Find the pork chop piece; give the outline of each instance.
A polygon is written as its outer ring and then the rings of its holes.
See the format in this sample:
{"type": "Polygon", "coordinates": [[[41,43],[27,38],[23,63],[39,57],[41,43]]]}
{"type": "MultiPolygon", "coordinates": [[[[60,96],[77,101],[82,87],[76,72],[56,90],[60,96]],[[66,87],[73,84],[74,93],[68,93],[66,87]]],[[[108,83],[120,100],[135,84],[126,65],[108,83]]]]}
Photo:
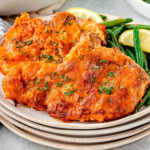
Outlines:
{"type": "Polygon", "coordinates": [[[67,12],[60,12],[53,16],[50,21],[45,21],[40,18],[30,18],[27,13],[23,13],[22,16],[16,19],[14,24],[5,35],[5,39],[2,47],[0,47],[0,69],[3,74],[8,74],[9,70],[19,63],[23,64],[30,61],[45,61],[48,63],[62,63],[64,57],[70,52],[71,48],[75,46],[79,39],[81,34],[84,32],[89,32],[91,31],[98,34],[101,39],[102,44],[106,44],[105,37],[106,39],[106,34],[105,25],[99,24],[91,20],[84,20],[77,18],[73,15],[67,12]]]}
{"type": "Polygon", "coordinates": [[[146,72],[130,58],[115,48],[106,48],[105,46],[101,46],[101,40],[97,34],[91,33],[84,33],[78,42],[65,57],[63,63],[59,64],[51,64],[43,62],[29,62],[22,67],[11,72],[3,79],[3,89],[7,98],[11,99],[19,103],[25,104],[38,110],[44,110],[48,112],[50,116],[65,121],[78,121],[82,122],[89,121],[106,122],[104,121],[119,119],[133,112],[136,106],[143,96],[147,87],[150,83],[150,79],[146,72]]]}

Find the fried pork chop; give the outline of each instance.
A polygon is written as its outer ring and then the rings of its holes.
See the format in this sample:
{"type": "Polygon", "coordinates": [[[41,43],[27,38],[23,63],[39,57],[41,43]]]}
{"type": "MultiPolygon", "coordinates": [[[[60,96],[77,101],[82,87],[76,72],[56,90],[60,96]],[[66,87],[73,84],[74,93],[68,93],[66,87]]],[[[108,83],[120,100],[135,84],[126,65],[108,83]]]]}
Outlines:
{"type": "Polygon", "coordinates": [[[62,63],[63,59],[70,51],[73,46],[79,41],[80,35],[84,32],[89,32],[91,31],[99,35],[103,45],[106,45],[106,40],[105,42],[106,34],[105,25],[98,24],[91,20],[84,20],[77,18],[71,14],[67,12],[60,12],[55,15],[50,21],[44,21],[39,18],[35,18],[31,19],[27,13],[23,13],[21,17],[17,18],[14,24],[5,35],[5,39],[2,47],[0,47],[0,69],[5,76],[13,67],[19,64],[23,66],[27,62],[32,61],[43,61],[49,63],[62,63]]]}
{"type": "Polygon", "coordinates": [[[102,40],[99,35],[92,32],[87,33],[83,32],[76,43],[64,57],[62,63],[47,63],[41,60],[35,61],[26,61],[23,66],[18,66],[14,69],[9,71],[3,80],[2,85],[6,98],[14,100],[15,102],[25,104],[38,110],[44,110],[48,112],[50,116],[57,118],[63,121],[78,121],[82,122],[89,121],[93,121],[102,122],[110,120],[114,120],[125,116],[133,112],[137,104],[144,94],[147,87],[150,82],[150,79],[143,69],[138,66],[133,60],[115,48],[108,48],[102,45],[102,40]]]}

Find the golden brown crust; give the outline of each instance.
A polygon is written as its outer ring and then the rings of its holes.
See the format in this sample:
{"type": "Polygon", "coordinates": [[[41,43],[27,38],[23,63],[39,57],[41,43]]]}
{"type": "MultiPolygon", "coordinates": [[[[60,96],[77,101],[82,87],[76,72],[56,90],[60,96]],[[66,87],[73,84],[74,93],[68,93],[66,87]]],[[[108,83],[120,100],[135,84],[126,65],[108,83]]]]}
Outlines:
{"type": "MultiPolygon", "coordinates": [[[[2,84],[6,97],[13,100],[39,110],[46,110],[52,117],[57,118],[63,121],[67,121],[74,120],[82,122],[89,121],[93,121],[102,122],[110,120],[114,120],[126,116],[132,112],[144,94],[147,87],[150,82],[150,79],[143,69],[138,66],[132,59],[125,55],[117,49],[113,48],[108,48],[102,45],[103,41],[100,35],[92,32],[82,32],[76,42],[64,56],[62,62],[58,63],[49,62],[49,63],[42,60],[32,61],[21,61],[18,65],[14,65],[13,69],[10,69],[4,79],[2,84]]],[[[51,24],[58,26],[62,23],[57,24],[58,16],[56,16],[51,24]]],[[[67,14],[63,14],[62,19],[67,14]]],[[[69,20],[74,18],[70,17],[69,20]]]]}

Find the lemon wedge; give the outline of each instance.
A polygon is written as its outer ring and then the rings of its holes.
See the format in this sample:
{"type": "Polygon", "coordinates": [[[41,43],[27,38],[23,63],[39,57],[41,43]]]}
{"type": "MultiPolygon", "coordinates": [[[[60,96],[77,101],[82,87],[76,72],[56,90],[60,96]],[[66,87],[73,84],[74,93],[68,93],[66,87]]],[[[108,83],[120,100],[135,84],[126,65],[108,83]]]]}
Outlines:
{"type": "Polygon", "coordinates": [[[85,20],[89,19],[93,20],[98,23],[102,23],[103,21],[103,20],[98,14],[93,11],[83,8],[71,8],[67,10],[66,11],[71,13],[77,17],[79,17],[85,20]]]}
{"type": "MultiPolygon", "coordinates": [[[[150,30],[143,29],[139,29],[139,33],[140,37],[141,47],[143,51],[150,53],[150,30]]],[[[133,38],[133,30],[128,30],[124,32],[120,35],[118,42],[123,45],[134,47],[133,38]]]]}

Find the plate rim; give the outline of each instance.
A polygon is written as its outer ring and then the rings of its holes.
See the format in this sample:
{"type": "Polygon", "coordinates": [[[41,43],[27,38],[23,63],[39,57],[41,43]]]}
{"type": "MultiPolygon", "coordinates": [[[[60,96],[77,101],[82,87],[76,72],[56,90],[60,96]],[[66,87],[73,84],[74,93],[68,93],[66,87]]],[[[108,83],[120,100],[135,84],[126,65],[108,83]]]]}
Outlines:
{"type": "Polygon", "coordinates": [[[149,129],[150,129],[150,122],[141,126],[136,128],[137,129],[132,129],[128,131],[123,132],[114,134],[101,136],[95,137],[76,137],[60,135],[55,134],[51,133],[43,132],[45,131],[40,131],[38,130],[21,123],[13,119],[0,111],[0,117],[1,115],[4,119],[17,127],[22,129],[30,133],[38,136],[42,138],[46,138],[51,140],[55,140],[57,141],[69,143],[82,144],[91,144],[100,143],[109,142],[121,139],[130,137],[134,135],[136,135],[149,129]]]}
{"type": "Polygon", "coordinates": [[[43,139],[39,137],[35,136],[23,131],[20,129],[16,127],[8,122],[3,118],[0,115],[0,119],[3,125],[16,134],[27,140],[31,141],[35,143],[50,147],[61,149],[70,150],[77,150],[75,149],[82,150],[92,150],[90,149],[97,150],[104,150],[112,148],[114,148],[129,144],[139,140],[150,135],[150,129],[143,132],[134,136],[117,141],[108,143],[106,144],[98,144],[88,145],[82,144],[84,145],[73,144],[61,143],[56,141],[43,139]]]}
{"type": "Polygon", "coordinates": [[[71,136],[85,137],[100,136],[112,134],[115,134],[119,132],[124,132],[128,130],[132,130],[134,128],[138,128],[138,127],[143,125],[149,123],[150,115],[148,115],[141,119],[136,121],[136,124],[135,122],[131,122],[127,124],[115,127],[107,128],[92,130],[74,130],[66,129],[68,130],[61,129],[57,129],[49,127],[43,126],[45,125],[40,125],[28,120],[27,120],[16,114],[15,114],[0,104],[0,111],[1,111],[8,116],[21,123],[26,124],[26,125],[36,129],[56,134],[64,135],[68,136],[72,135],[71,136]],[[33,123],[33,127],[32,125],[33,123]]]}

